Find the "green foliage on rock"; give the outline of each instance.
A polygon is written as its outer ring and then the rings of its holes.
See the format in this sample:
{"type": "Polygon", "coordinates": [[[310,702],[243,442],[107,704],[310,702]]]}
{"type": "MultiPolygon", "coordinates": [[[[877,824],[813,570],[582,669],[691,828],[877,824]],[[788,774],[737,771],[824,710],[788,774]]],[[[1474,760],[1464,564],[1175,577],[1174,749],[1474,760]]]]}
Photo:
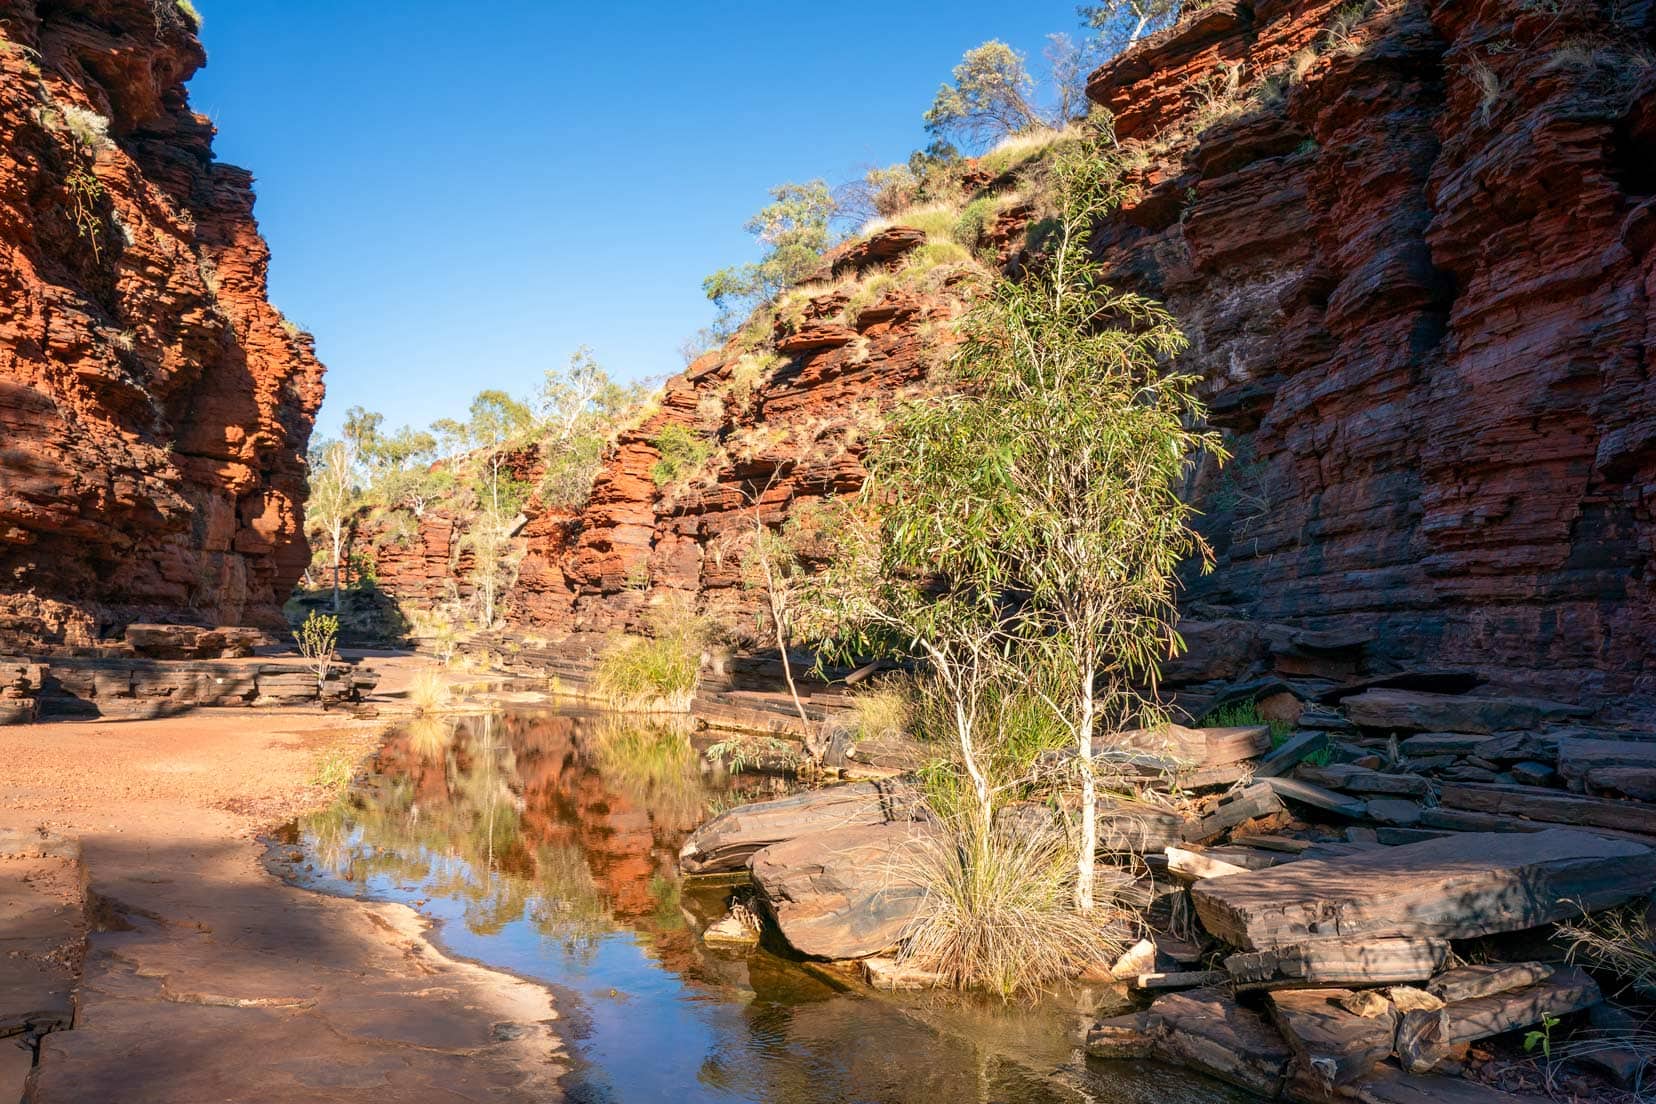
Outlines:
{"type": "Polygon", "coordinates": [[[658,488],[666,488],[689,476],[712,454],[713,448],[708,440],[679,423],[670,423],[662,428],[650,442],[661,454],[651,469],[652,479],[658,488]]]}
{"type": "Polygon", "coordinates": [[[820,179],[802,183],[785,183],[770,190],[772,202],[759,210],[744,227],[766,248],[758,262],[718,269],[703,280],[703,291],[721,312],[715,329],[722,334],[732,333],[751,310],[796,283],[817,266],[831,242],[830,224],[837,207],[829,186],[820,179]]]}

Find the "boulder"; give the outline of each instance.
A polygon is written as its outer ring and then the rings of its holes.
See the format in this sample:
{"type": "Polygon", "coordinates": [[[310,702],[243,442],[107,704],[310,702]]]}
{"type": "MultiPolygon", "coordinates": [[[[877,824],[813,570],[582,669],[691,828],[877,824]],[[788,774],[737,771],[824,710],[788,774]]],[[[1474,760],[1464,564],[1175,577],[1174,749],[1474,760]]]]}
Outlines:
{"type": "Polygon", "coordinates": [[[1161,996],[1151,1006],[1148,1017],[1156,1056],[1173,1063],[1188,1066],[1264,1097],[1273,1099],[1281,1089],[1292,1052],[1278,1033],[1261,1015],[1243,1007],[1219,989],[1211,988],[1161,996]]]}
{"type": "Polygon", "coordinates": [[[895,780],[862,782],[804,791],[783,798],[739,806],[724,813],[700,827],[685,842],[679,854],[681,869],[690,874],[720,873],[743,869],[757,852],[769,846],[805,835],[838,829],[907,822],[925,814],[918,793],[909,784],[895,780]]]}
{"type": "Polygon", "coordinates": [[[831,959],[854,959],[879,954],[892,948],[918,912],[925,893],[914,857],[915,848],[929,845],[935,830],[925,823],[892,822],[818,831],[765,847],[752,856],[750,868],[763,905],[770,912],[787,943],[803,955],[831,959]]]}

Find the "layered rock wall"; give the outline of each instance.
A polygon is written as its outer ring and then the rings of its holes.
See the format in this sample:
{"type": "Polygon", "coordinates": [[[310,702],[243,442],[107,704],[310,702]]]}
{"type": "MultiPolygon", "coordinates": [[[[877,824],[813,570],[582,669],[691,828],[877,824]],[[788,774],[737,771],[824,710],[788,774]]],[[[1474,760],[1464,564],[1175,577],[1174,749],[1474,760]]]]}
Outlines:
{"type": "MultiPolygon", "coordinates": [[[[1123,277],[1165,298],[1194,340],[1188,362],[1206,377],[1214,421],[1228,431],[1238,457],[1224,472],[1204,471],[1199,490],[1221,566],[1187,590],[1192,612],[1337,635],[1355,671],[1435,664],[1471,668],[1531,690],[1572,697],[1656,696],[1656,382],[1656,74],[1651,3],[1408,2],[1373,6],[1359,23],[1340,23],[1340,4],[1223,2],[1093,75],[1090,96],[1115,110],[1119,137],[1144,142],[1150,164],[1129,175],[1130,199],[1108,231],[1104,259],[1123,277]],[[1178,129],[1197,130],[1213,95],[1216,72],[1278,87],[1193,135],[1194,147],[1161,148],[1178,129]]],[[[1292,641],[1265,631],[1255,649],[1291,661],[1292,641]]]]}
{"type": "Polygon", "coordinates": [[[0,0],[0,652],[55,650],[87,645],[134,619],[278,626],[283,602],[310,557],[302,536],[305,449],[322,392],[322,372],[309,339],[267,302],[268,251],[254,220],[251,174],[213,160],[211,123],[188,106],[183,83],[206,61],[190,16],[172,0],[0,0]]]}

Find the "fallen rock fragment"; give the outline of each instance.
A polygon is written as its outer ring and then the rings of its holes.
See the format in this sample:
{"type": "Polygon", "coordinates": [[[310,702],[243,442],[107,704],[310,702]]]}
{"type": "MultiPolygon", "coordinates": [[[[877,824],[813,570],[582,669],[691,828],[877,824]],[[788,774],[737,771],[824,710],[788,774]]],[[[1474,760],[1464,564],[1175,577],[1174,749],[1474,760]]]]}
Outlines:
{"type": "Polygon", "coordinates": [[[1369,940],[1318,940],[1260,951],[1234,954],[1225,959],[1226,970],[1237,989],[1372,986],[1427,979],[1440,970],[1451,948],[1446,940],[1410,938],[1389,938],[1369,940]]]}
{"type": "Polygon", "coordinates": [[[1554,972],[1554,967],[1541,962],[1499,963],[1461,967],[1435,977],[1426,987],[1428,993],[1446,1003],[1468,1000],[1523,987],[1545,980],[1554,972]]]}
{"type": "Polygon", "coordinates": [[[1300,1060],[1328,1090],[1361,1077],[1391,1055],[1394,1043],[1396,1015],[1389,1008],[1369,1017],[1356,1014],[1343,1007],[1343,999],[1353,995],[1347,990],[1313,989],[1271,993],[1269,1004],[1272,1018],[1300,1060]]]}
{"type": "Polygon", "coordinates": [[[1406,1071],[1425,1073],[1447,1058],[1455,1047],[1589,1007],[1602,999],[1599,988],[1585,972],[1573,966],[1560,969],[1542,981],[1514,990],[1445,1004],[1440,1010],[1405,1012],[1398,1029],[1396,1052],[1406,1071]]]}
{"type": "Polygon", "coordinates": [[[1149,1058],[1156,1044],[1149,1025],[1149,1013],[1142,1012],[1101,1020],[1094,1024],[1087,1034],[1086,1049],[1089,1055],[1096,1058],[1116,1060],[1149,1058]]]}

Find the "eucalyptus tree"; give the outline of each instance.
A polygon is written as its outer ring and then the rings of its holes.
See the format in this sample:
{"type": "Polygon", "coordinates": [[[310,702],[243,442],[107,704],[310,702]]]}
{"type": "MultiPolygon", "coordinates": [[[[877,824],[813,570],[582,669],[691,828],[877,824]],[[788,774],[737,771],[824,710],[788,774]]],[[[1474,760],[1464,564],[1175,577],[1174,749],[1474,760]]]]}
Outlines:
{"type": "Polygon", "coordinates": [[[1167,310],[1143,296],[1115,290],[1101,282],[1089,248],[1092,227],[1116,205],[1116,173],[1097,147],[1079,143],[1056,154],[1048,176],[1058,211],[1044,257],[1031,278],[994,281],[966,316],[955,366],[960,386],[981,409],[985,453],[994,456],[1002,528],[989,539],[1012,593],[1019,595],[1017,638],[1061,688],[1045,695],[1054,714],[1072,733],[1081,780],[1081,848],[1077,884],[1077,907],[1091,909],[1096,825],[1095,737],[1155,720],[1158,663],[1176,653],[1176,570],[1193,553],[1207,566],[1212,555],[1190,525],[1194,510],[1180,493],[1198,451],[1224,458],[1218,434],[1198,428],[1205,414],[1194,377],[1170,366],[1188,342],[1167,310]]]}
{"type": "Polygon", "coordinates": [[[900,406],[870,454],[863,540],[848,542],[824,583],[849,620],[895,635],[898,646],[926,661],[944,692],[964,761],[985,819],[992,812],[993,788],[980,742],[984,704],[1011,686],[1035,695],[1071,741],[1080,781],[1081,827],[1075,906],[1092,909],[1097,793],[1095,741],[1155,720],[1157,664],[1181,647],[1175,625],[1176,568],[1193,552],[1208,562],[1208,550],[1191,528],[1192,509],[1179,495],[1197,451],[1224,456],[1217,435],[1203,431],[1195,378],[1171,367],[1186,342],[1171,316],[1155,302],[1102,284],[1088,248],[1093,225],[1114,207],[1116,172],[1094,143],[1074,143],[1056,153],[1047,177],[1058,210],[1041,255],[1022,279],[988,280],[962,321],[949,391],[900,406]]]}
{"type": "Polygon", "coordinates": [[[355,447],[350,437],[321,442],[313,446],[308,457],[306,519],[308,528],[328,541],[332,560],[332,609],[337,614],[340,608],[341,576],[344,547],[358,499],[359,461],[355,447]]]}

